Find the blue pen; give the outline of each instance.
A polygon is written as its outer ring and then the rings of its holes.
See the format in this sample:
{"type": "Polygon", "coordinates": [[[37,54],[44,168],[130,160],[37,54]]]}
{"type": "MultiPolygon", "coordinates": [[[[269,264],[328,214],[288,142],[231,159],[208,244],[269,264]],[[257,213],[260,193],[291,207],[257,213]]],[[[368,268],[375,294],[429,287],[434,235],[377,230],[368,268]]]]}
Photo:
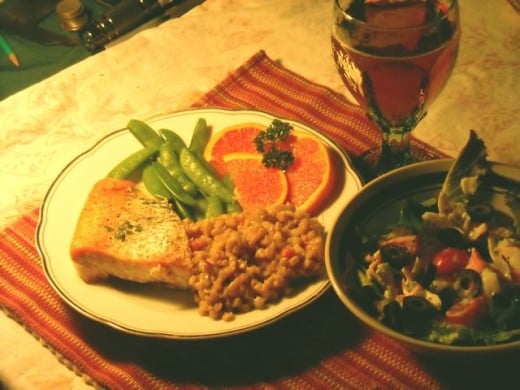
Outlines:
{"type": "Polygon", "coordinates": [[[19,61],[16,55],[8,43],[2,35],[0,33],[0,49],[6,54],[8,58],[12,63],[14,65],[17,67],[21,66],[20,65],[19,61]]]}

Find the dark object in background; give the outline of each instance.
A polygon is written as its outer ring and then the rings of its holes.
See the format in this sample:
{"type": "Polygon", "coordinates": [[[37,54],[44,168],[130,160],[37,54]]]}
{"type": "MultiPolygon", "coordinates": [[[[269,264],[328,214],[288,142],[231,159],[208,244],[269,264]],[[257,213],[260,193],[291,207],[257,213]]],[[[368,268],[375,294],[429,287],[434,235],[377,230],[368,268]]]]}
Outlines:
{"type": "Polygon", "coordinates": [[[54,11],[56,4],[56,0],[40,0],[36,1],[32,0],[6,0],[1,4],[0,11],[0,15],[14,22],[25,25],[33,24],[37,24],[54,11]]]}
{"type": "Polygon", "coordinates": [[[85,46],[89,51],[94,52],[102,50],[105,46],[127,33],[155,19],[162,19],[158,22],[171,18],[180,16],[197,5],[201,4],[205,0],[124,0],[111,3],[118,3],[84,28],[81,34],[81,38],[85,46]]]}
{"type": "Polygon", "coordinates": [[[31,0],[5,0],[0,7],[0,31],[22,37],[25,39],[45,45],[56,46],[54,45],[75,46],[81,43],[78,38],[62,34],[47,28],[41,27],[40,23],[54,12],[56,5],[56,0],[41,0],[37,1],[31,0]]]}
{"type": "Polygon", "coordinates": [[[61,0],[56,6],[56,13],[60,21],[60,26],[66,31],[80,31],[88,23],[89,17],[84,6],[80,0],[61,0]]]}
{"type": "Polygon", "coordinates": [[[95,52],[101,50],[108,43],[122,35],[130,31],[147,21],[159,16],[163,11],[163,7],[169,4],[179,2],[174,0],[169,1],[151,0],[126,0],[119,2],[113,7],[87,26],[82,34],[82,39],[86,47],[90,51],[95,52]]]}
{"type": "Polygon", "coordinates": [[[120,0],[96,0],[96,2],[106,7],[110,8],[116,5],[122,1],[120,0]]]}

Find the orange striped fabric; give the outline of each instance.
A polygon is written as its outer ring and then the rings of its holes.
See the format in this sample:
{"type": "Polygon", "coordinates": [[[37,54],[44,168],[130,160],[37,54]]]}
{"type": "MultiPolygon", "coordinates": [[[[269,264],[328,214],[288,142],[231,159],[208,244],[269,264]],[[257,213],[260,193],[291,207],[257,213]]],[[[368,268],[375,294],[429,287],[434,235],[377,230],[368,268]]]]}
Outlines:
{"type": "Polygon", "coordinates": [[[35,210],[3,231],[0,237],[0,262],[2,271],[0,278],[0,302],[5,311],[9,314],[56,354],[57,358],[91,383],[102,388],[121,389],[161,388],[165,389],[211,387],[223,385],[246,385],[250,388],[264,389],[346,387],[433,389],[439,384],[418,366],[411,354],[395,343],[377,334],[366,333],[344,309],[332,293],[328,293],[313,305],[265,329],[238,336],[218,340],[196,341],[158,340],[124,334],[85,318],[68,307],[58,296],[47,281],[41,267],[41,262],[35,247],[34,239],[39,210],[35,210]],[[324,322],[334,322],[323,327],[324,322]]]}
{"type": "MultiPolygon", "coordinates": [[[[442,365],[426,365],[411,353],[393,341],[364,329],[344,308],[332,292],[328,292],[310,306],[265,328],[241,335],[209,340],[163,340],[129,335],[95,322],[74,311],[61,300],[46,280],[34,241],[39,210],[33,210],[0,234],[0,307],[55,353],[58,359],[96,387],[115,389],[158,389],[236,387],[256,389],[370,388],[377,389],[437,389],[450,382],[451,375],[438,371],[442,365]]],[[[202,106],[261,109],[283,117],[300,120],[332,137],[351,154],[356,155],[377,142],[378,135],[359,109],[331,90],[303,78],[274,62],[263,52],[259,52],[194,105],[202,106]]]]}
{"type": "MultiPolygon", "coordinates": [[[[346,100],[344,96],[324,86],[314,83],[287,69],[269,58],[264,51],[260,51],[195,104],[194,107],[216,107],[254,109],[266,111],[283,117],[300,121],[320,131],[334,139],[340,145],[352,156],[356,157],[368,149],[377,145],[380,141],[380,131],[368,120],[364,111],[346,100]]],[[[423,143],[413,138],[412,142],[420,154],[447,157],[438,151],[423,143]]]]}

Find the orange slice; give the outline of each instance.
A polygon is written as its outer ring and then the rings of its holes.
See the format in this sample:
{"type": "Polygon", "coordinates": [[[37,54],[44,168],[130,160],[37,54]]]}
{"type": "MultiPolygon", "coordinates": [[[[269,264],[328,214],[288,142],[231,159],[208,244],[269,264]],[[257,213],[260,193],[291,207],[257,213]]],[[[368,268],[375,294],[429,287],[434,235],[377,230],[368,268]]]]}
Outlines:
{"type": "MultiPolygon", "coordinates": [[[[330,153],[324,142],[317,137],[303,131],[295,129],[284,142],[280,142],[278,146],[283,149],[292,151],[296,161],[285,173],[288,189],[287,197],[283,200],[293,204],[297,207],[312,214],[318,213],[329,199],[334,189],[337,171],[332,161],[330,153]]],[[[224,159],[230,160],[229,154],[242,153],[258,156],[255,158],[261,162],[261,154],[257,152],[254,140],[260,131],[265,130],[267,126],[254,123],[245,123],[229,127],[221,131],[211,138],[205,150],[204,156],[215,168],[220,175],[224,175],[228,169],[224,159]]],[[[239,179],[233,177],[233,179],[247,182],[250,178],[244,177],[239,179]]],[[[252,193],[252,203],[256,195],[252,193]]],[[[255,183],[254,188],[261,190],[255,183]]],[[[252,190],[242,189],[246,193],[252,190]]],[[[236,171],[233,175],[239,175],[236,171]]]]}
{"type": "Polygon", "coordinates": [[[328,149],[322,140],[309,134],[298,131],[293,131],[291,137],[295,138],[291,145],[291,147],[295,160],[286,172],[288,184],[288,195],[287,200],[298,208],[313,214],[317,213],[328,200],[332,193],[336,179],[336,171],[328,149]]]}
{"type": "Polygon", "coordinates": [[[220,175],[224,175],[223,161],[222,157],[227,154],[240,152],[251,153],[257,153],[254,140],[260,131],[265,130],[266,126],[255,123],[243,123],[225,128],[213,136],[209,141],[205,149],[204,154],[205,159],[213,166],[220,175]]]}
{"type": "Polygon", "coordinates": [[[262,156],[257,153],[231,153],[223,155],[223,166],[235,185],[235,194],[239,203],[244,211],[256,208],[263,208],[284,203],[287,197],[288,189],[288,183],[285,175],[281,170],[272,168],[266,168],[262,162],[262,156]]]}

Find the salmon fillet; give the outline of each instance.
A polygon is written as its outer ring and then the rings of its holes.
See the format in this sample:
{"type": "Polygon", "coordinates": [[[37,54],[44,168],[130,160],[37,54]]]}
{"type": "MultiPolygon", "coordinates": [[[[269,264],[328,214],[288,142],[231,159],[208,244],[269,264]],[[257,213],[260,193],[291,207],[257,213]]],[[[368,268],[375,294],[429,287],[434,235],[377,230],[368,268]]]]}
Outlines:
{"type": "Polygon", "coordinates": [[[172,209],[167,201],[153,198],[131,181],[109,178],[105,178],[96,183],[89,194],[79,218],[70,248],[70,254],[78,273],[83,280],[90,283],[103,280],[111,276],[141,283],[156,282],[165,283],[178,288],[187,288],[191,265],[191,253],[186,232],[180,218],[172,209]]]}

